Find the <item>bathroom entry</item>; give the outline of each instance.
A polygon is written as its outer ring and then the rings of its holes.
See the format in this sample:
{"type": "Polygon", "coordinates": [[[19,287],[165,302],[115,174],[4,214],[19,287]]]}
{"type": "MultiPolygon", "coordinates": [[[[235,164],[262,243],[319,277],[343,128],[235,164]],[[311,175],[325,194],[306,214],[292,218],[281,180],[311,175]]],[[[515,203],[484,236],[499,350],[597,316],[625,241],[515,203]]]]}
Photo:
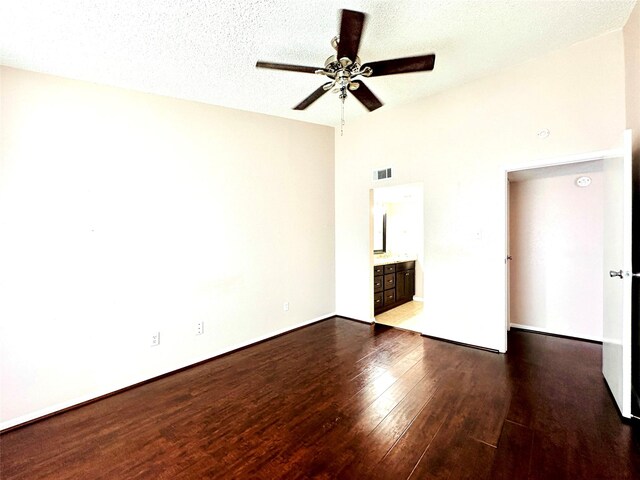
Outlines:
{"type": "Polygon", "coordinates": [[[397,186],[375,188],[372,192],[372,243],[370,247],[373,257],[374,278],[373,295],[375,322],[415,331],[422,331],[424,319],[423,312],[424,217],[424,195],[422,182],[397,186]]]}

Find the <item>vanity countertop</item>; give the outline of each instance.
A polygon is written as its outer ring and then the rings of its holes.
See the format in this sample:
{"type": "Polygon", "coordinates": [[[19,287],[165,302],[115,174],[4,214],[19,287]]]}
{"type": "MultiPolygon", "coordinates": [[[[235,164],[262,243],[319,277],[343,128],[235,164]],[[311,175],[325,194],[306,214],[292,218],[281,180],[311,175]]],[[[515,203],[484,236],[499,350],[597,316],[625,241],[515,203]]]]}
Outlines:
{"type": "Polygon", "coordinates": [[[408,255],[392,255],[390,256],[374,256],[374,266],[410,261],[415,261],[418,259],[414,256],[408,255]]]}

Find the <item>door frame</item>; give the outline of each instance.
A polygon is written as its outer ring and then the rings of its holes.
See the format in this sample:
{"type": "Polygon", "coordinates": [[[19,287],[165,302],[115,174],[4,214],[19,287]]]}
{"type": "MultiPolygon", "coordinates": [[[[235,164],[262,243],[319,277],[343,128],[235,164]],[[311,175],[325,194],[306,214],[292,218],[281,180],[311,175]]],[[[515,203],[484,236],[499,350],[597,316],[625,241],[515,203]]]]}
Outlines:
{"type": "Polygon", "coordinates": [[[502,170],[502,177],[504,206],[503,211],[504,239],[503,260],[505,265],[504,274],[504,309],[505,315],[504,330],[504,352],[506,352],[508,347],[507,342],[507,334],[510,329],[509,294],[509,268],[507,260],[509,253],[509,173],[528,170],[533,170],[541,168],[559,166],[601,160],[608,158],[618,158],[624,156],[624,146],[615,149],[589,152],[565,156],[536,159],[525,164],[512,164],[504,166],[502,170]]]}
{"type": "MultiPolygon", "coordinates": [[[[420,182],[394,183],[375,185],[369,188],[369,255],[370,261],[369,270],[370,282],[369,280],[370,290],[370,298],[369,302],[370,308],[370,323],[375,324],[373,281],[373,272],[375,255],[373,249],[373,209],[375,205],[375,190],[391,188],[418,188],[420,191],[421,202],[420,203],[421,216],[420,220],[422,228],[421,235],[422,241],[416,256],[416,283],[419,274],[424,296],[424,274],[423,267],[425,259],[425,195],[424,182],[420,182]]],[[[414,300],[424,301],[424,297],[417,297],[414,293],[414,300]]]]}

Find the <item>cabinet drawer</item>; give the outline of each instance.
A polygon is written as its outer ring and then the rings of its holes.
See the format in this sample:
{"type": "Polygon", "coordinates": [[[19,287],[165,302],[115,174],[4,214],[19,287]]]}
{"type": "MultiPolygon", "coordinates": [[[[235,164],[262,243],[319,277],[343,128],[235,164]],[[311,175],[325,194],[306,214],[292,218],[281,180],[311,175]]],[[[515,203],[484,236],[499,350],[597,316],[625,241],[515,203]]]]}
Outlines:
{"type": "Polygon", "coordinates": [[[374,278],[374,292],[382,292],[384,289],[384,281],[383,276],[377,276],[375,277],[374,278]]]}
{"type": "Polygon", "coordinates": [[[384,266],[380,265],[378,266],[374,266],[374,276],[383,275],[384,271],[384,266]]]}
{"type": "Polygon", "coordinates": [[[384,296],[383,305],[389,305],[395,303],[395,290],[388,290],[384,292],[384,296]]]}
{"type": "Polygon", "coordinates": [[[397,272],[416,269],[415,268],[415,261],[409,261],[405,262],[399,263],[396,266],[396,270],[397,272]]]}
{"type": "Polygon", "coordinates": [[[384,275],[384,289],[390,289],[395,287],[396,283],[396,275],[394,274],[388,274],[384,275]]]}
{"type": "Polygon", "coordinates": [[[384,297],[382,292],[374,294],[374,309],[377,309],[383,306],[383,301],[384,297]]]}
{"type": "Polygon", "coordinates": [[[395,273],[396,271],[396,265],[394,264],[390,264],[392,265],[385,265],[384,268],[384,273],[386,274],[395,273]]]}

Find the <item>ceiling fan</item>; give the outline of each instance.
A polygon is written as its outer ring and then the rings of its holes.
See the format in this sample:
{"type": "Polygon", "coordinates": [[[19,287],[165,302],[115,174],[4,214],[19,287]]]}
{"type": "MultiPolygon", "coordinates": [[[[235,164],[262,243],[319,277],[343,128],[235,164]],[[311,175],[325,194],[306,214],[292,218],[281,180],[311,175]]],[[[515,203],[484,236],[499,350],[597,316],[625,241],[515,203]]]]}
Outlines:
{"type": "MultiPolygon", "coordinates": [[[[324,68],[258,61],[255,67],[262,68],[318,74],[328,77],[329,81],[321,86],[292,109],[297,110],[304,110],[330,90],[338,93],[343,105],[349,90],[370,112],[384,105],[373,92],[357,77],[370,77],[433,70],[435,61],[435,54],[417,56],[370,62],[363,64],[357,54],[366,17],[364,13],[350,10],[341,10],[341,22],[339,35],[330,40],[332,47],[336,50],[336,54],[331,56],[325,61],[324,68]]],[[[342,121],[344,125],[344,104],[342,121]]]]}

